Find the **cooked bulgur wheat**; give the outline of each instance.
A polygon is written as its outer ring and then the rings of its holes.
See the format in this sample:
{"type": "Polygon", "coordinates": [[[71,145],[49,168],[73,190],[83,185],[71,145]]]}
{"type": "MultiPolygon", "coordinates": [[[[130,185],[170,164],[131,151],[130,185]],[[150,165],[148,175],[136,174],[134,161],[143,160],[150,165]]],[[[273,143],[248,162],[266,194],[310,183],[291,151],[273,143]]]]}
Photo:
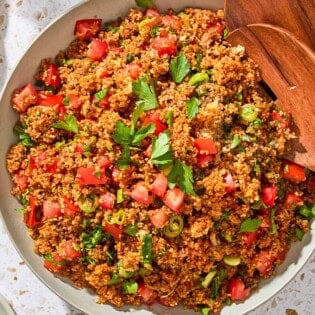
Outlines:
{"type": "Polygon", "coordinates": [[[209,10],[188,8],[176,15],[171,9],[164,16],[149,8],[145,13],[132,9],[124,19],[108,23],[101,27],[101,21],[96,19],[77,21],[75,28],[76,39],[54,59],[43,60],[35,77],[38,87],[29,84],[13,92],[12,105],[21,115],[14,131],[21,140],[7,154],[7,168],[13,180],[12,194],[18,197],[23,206],[24,220],[34,241],[34,251],[44,257],[44,266],[53,273],[71,278],[75,286],[92,288],[99,296],[98,303],[110,303],[116,306],[157,302],[173,307],[181,303],[204,314],[219,313],[223,306],[246,299],[257,287],[260,279],[272,277],[276,266],[282,263],[292,242],[301,239],[309,229],[309,221],[315,213],[314,203],[315,177],[313,173],[283,159],[286,142],[295,136],[290,130],[290,117],[276,106],[260,85],[260,71],[241,46],[233,47],[224,40],[226,34],[223,10],[214,13],[209,10]]]}

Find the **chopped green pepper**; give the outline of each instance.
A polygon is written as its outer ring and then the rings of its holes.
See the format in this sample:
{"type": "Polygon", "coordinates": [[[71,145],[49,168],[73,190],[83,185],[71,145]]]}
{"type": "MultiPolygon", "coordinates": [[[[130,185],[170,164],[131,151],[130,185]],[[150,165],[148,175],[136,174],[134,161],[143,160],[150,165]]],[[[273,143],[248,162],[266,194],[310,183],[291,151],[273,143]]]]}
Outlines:
{"type": "Polygon", "coordinates": [[[179,215],[174,215],[174,216],[170,218],[168,225],[163,229],[164,235],[169,238],[174,238],[176,237],[182,232],[184,224],[183,218],[179,215]]]}
{"type": "Polygon", "coordinates": [[[204,82],[209,80],[209,75],[207,73],[203,72],[198,72],[200,73],[197,73],[191,76],[191,78],[190,78],[188,83],[191,85],[198,85],[204,82]]]}

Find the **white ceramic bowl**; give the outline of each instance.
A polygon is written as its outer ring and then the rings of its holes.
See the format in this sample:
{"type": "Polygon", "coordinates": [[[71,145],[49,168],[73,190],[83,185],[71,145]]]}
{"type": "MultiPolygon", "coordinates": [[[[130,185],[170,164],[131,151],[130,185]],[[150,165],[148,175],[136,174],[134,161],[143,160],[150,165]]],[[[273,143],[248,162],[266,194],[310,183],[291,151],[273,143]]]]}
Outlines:
{"type": "MultiPolygon", "coordinates": [[[[176,308],[169,308],[156,304],[150,307],[135,308],[129,307],[118,309],[108,305],[102,305],[96,304],[97,296],[88,290],[75,288],[67,280],[58,278],[42,267],[42,258],[34,254],[32,248],[33,241],[27,235],[27,230],[20,215],[13,210],[19,207],[17,200],[10,195],[11,181],[6,169],[6,154],[10,146],[18,141],[12,132],[14,124],[18,118],[10,106],[10,98],[14,88],[22,86],[31,81],[41,59],[47,57],[54,57],[60,49],[64,49],[73,38],[73,29],[75,21],[82,18],[101,17],[103,21],[110,20],[125,16],[130,8],[135,6],[134,0],[95,0],[84,2],[54,22],[40,34],[17,65],[2,93],[0,104],[1,113],[0,118],[0,179],[0,207],[4,221],[12,240],[21,256],[40,280],[62,298],[84,312],[95,315],[110,315],[121,314],[128,311],[135,314],[184,314],[197,314],[193,311],[176,308]]],[[[315,234],[314,229],[311,233],[305,236],[302,242],[296,243],[291,249],[284,264],[278,270],[277,276],[272,279],[261,284],[261,288],[243,303],[224,308],[221,315],[238,314],[243,314],[253,309],[271,297],[293,278],[302,267],[315,248],[315,234]]],[[[171,7],[175,10],[179,10],[187,6],[204,8],[217,9],[223,7],[223,0],[184,0],[171,2],[167,0],[155,0],[155,4],[162,12],[171,7]]]]}

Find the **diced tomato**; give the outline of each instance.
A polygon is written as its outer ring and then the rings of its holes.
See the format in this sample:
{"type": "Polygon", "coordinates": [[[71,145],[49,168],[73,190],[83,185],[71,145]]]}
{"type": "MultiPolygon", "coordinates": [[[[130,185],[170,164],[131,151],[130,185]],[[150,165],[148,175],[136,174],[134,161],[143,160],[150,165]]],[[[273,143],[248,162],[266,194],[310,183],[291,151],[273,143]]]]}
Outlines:
{"type": "Polygon", "coordinates": [[[283,167],[283,178],[290,180],[296,183],[298,183],[302,182],[306,180],[306,176],[304,167],[289,161],[285,161],[283,167]]]}
{"type": "Polygon", "coordinates": [[[106,222],[105,221],[105,225],[103,227],[104,231],[110,234],[115,240],[119,240],[120,237],[123,233],[123,228],[121,226],[114,224],[110,224],[106,222]]]}
{"type": "Polygon", "coordinates": [[[101,169],[105,169],[109,168],[112,164],[112,163],[108,157],[104,155],[103,155],[98,158],[97,164],[101,169]]]}
{"type": "Polygon", "coordinates": [[[149,305],[153,304],[156,300],[157,296],[151,288],[148,288],[143,282],[139,284],[138,293],[142,298],[144,303],[148,304],[149,305]]]}
{"type": "Polygon", "coordinates": [[[271,114],[271,118],[274,120],[279,122],[282,127],[282,128],[287,129],[289,127],[290,121],[281,116],[279,112],[273,111],[271,114]]]}
{"type": "Polygon", "coordinates": [[[64,216],[68,218],[71,217],[72,217],[77,214],[80,210],[78,206],[76,206],[72,200],[66,197],[63,197],[62,202],[63,200],[63,206],[64,216]]]}
{"type": "Polygon", "coordinates": [[[266,275],[271,269],[275,260],[275,257],[271,256],[271,254],[267,251],[262,250],[259,254],[258,253],[254,259],[256,268],[260,273],[262,275],[266,275]]]}
{"type": "Polygon", "coordinates": [[[35,105],[37,102],[38,93],[32,84],[26,84],[28,85],[24,86],[21,90],[14,93],[12,98],[11,101],[14,107],[17,111],[21,113],[25,112],[30,105],[35,105]]]}
{"type": "Polygon", "coordinates": [[[115,204],[116,198],[116,197],[113,193],[107,192],[101,195],[100,194],[99,202],[100,206],[104,209],[113,209],[115,204]]]}
{"type": "Polygon", "coordinates": [[[130,77],[134,80],[136,80],[140,75],[140,71],[141,67],[140,63],[130,63],[126,65],[126,67],[128,71],[130,77]]]}
{"type": "Polygon", "coordinates": [[[47,164],[46,162],[46,165],[44,167],[45,170],[50,173],[56,174],[58,167],[58,158],[53,158],[49,161],[51,163],[47,164]]]}
{"type": "Polygon", "coordinates": [[[197,157],[197,165],[201,168],[205,168],[209,166],[209,162],[210,164],[214,159],[214,155],[208,155],[202,154],[198,154],[197,157]]]}
{"type": "Polygon", "coordinates": [[[259,219],[262,219],[262,221],[259,227],[263,229],[265,228],[268,229],[272,226],[271,225],[269,209],[264,209],[259,211],[263,213],[261,214],[263,215],[259,216],[259,219]]]}
{"type": "Polygon", "coordinates": [[[157,37],[153,39],[151,44],[153,49],[157,51],[157,52],[160,57],[167,56],[173,56],[177,54],[177,50],[176,41],[174,38],[170,37],[157,37]]]}
{"type": "Polygon", "coordinates": [[[196,138],[194,141],[194,145],[199,152],[201,154],[208,155],[212,154],[216,154],[217,152],[216,146],[213,140],[208,138],[196,138]]]}
{"type": "Polygon", "coordinates": [[[244,233],[243,237],[245,244],[249,247],[253,245],[256,241],[258,237],[258,232],[256,231],[254,232],[250,232],[244,233]]]}
{"type": "Polygon", "coordinates": [[[181,19],[174,15],[164,15],[162,18],[162,22],[164,26],[169,27],[177,31],[179,31],[182,27],[183,22],[182,21],[181,19]]]}
{"type": "Polygon", "coordinates": [[[147,10],[146,8],[145,15],[145,16],[150,17],[156,17],[160,16],[160,14],[156,9],[148,8],[147,10]]]}
{"type": "Polygon", "coordinates": [[[52,260],[49,260],[45,259],[43,265],[45,268],[52,272],[60,272],[63,268],[64,267],[62,263],[60,263],[64,260],[56,253],[52,253],[51,256],[52,256],[52,260]]]}
{"type": "Polygon", "coordinates": [[[38,210],[35,203],[35,197],[32,195],[30,195],[29,198],[29,204],[27,210],[27,211],[24,215],[24,222],[26,223],[27,227],[32,228],[38,224],[39,222],[39,220],[37,216],[37,210],[38,210]]]}
{"type": "Polygon", "coordinates": [[[287,249],[282,250],[279,254],[278,253],[277,259],[282,262],[285,260],[287,253],[287,249]]]}
{"type": "Polygon", "coordinates": [[[284,204],[286,206],[293,206],[295,207],[299,205],[302,205],[303,203],[302,199],[297,195],[294,193],[290,192],[286,194],[284,204]]]}
{"type": "Polygon", "coordinates": [[[15,174],[13,177],[13,181],[19,188],[20,192],[24,192],[26,190],[28,183],[28,177],[25,175],[15,174]]]}
{"type": "Polygon", "coordinates": [[[250,288],[245,289],[245,285],[243,281],[239,278],[233,278],[230,280],[229,287],[229,292],[231,296],[231,300],[234,301],[240,300],[241,301],[246,299],[250,294],[250,288]]]}
{"type": "Polygon", "coordinates": [[[165,175],[161,173],[159,174],[157,174],[155,179],[151,186],[151,191],[156,195],[162,198],[164,196],[167,189],[168,183],[168,181],[165,175]]]}
{"type": "Polygon", "coordinates": [[[120,169],[117,167],[113,167],[111,176],[112,182],[116,185],[118,185],[121,178],[121,174],[122,174],[120,169]]]}
{"type": "Polygon", "coordinates": [[[51,63],[46,71],[46,75],[45,75],[43,80],[46,86],[50,86],[55,88],[59,88],[61,85],[61,79],[59,74],[57,65],[52,63],[52,65],[51,63]]]}
{"type": "Polygon", "coordinates": [[[153,210],[153,211],[149,213],[149,217],[152,224],[157,228],[161,228],[165,226],[167,224],[168,220],[168,215],[161,209],[157,210],[153,210]]]}
{"type": "Polygon", "coordinates": [[[223,33],[226,27],[224,24],[219,24],[216,31],[218,34],[223,35],[223,33]]]}
{"type": "Polygon", "coordinates": [[[155,128],[154,135],[158,135],[162,132],[166,130],[168,128],[167,125],[162,122],[158,113],[156,112],[154,112],[147,116],[146,116],[143,122],[143,126],[145,126],[151,123],[155,124],[155,128]]]}
{"type": "Polygon", "coordinates": [[[209,20],[207,21],[207,25],[210,27],[216,26],[216,25],[220,24],[221,19],[217,18],[213,18],[215,19],[209,20]]]}
{"type": "Polygon", "coordinates": [[[64,97],[61,95],[56,95],[44,92],[39,92],[38,95],[38,100],[37,104],[43,106],[50,106],[52,107],[58,105],[63,105],[63,101],[64,97]]]}
{"type": "Polygon", "coordinates": [[[262,199],[265,204],[270,207],[272,207],[274,206],[277,195],[278,189],[276,186],[269,186],[267,187],[263,187],[262,190],[262,199]]]}
{"type": "Polygon", "coordinates": [[[224,181],[226,185],[225,190],[227,193],[231,193],[236,191],[236,188],[235,183],[231,174],[229,173],[227,173],[224,177],[224,181]]]}
{"type": "Polygon", "coordinates": [[[72,94],[70,94],[69,97],[69,106],[73,109],[80,109],[82,105],[82,101],[81,103],[79,96],[72,94]]]}
{"type": "Polygon", "coordinates": [[[179,212],[181,207],[182,207],[184,200],[184,193],[178,188],[172,188],[167,191],[163,199],[164,204],[172,210],[176,212],[179,212]]]}
{"type": "Polygon", "coordinates": [[[106,43],[100,39],[96,38],[97,39],[93,39],[89,46],[87,53],[87,57],[95,61],[100,61],[107,55],[108,51],[108,47],[107,43],[106,43]]]}
{"type": "Polygon", "coordinates": [[[80,251],[75,248],[79,248],[79,244],[75,242],[72,240],[68,240],[63,242],[59,245],[59,253],[61,258],[69,261],[73,261],[79,259],[82,255],[81,251],[80,251]]]}
{"type": "Polygon", "coordinates": [[[131,197],[135,200],[147,206],[148,205],[150,204],[151,200],[148,189],[145,186],[143,182],[138,182],[140,183],[135,184],[131,192],[131,197]]]}
{"type": "Polygon", "coordinates": [[[105,184],[107,180],[106,176],[104,172],[96,172],[94,168],[92,167],[79,167],[77,170],[77,174],[76,179],[79,184],[86,185],[96,185],[105,184]]]}
{"type": "Polygon", "coordinates": [[[74,30],[74,34],[76,38],[80,40],[84,40],[89,39],[95,37],[100,30],[102,21],[101,19],[84,19],[76,21],[76,22],[74,30]]]}
{"type": "Polygon", "coordinates": [[[75,146],[74,150],[75,152],[83,154],[84,152],[84,148],[82,143],[77,143],[75,146]]]}
{"type": "Polygon", "coordinates": [[[43,206],[42,209],[43,215],[42,220],[44,221],[48,219],[59,217],[62,215],[61,208],[60,204],[51,200],[46,200],[43,202],[43,206]]]}

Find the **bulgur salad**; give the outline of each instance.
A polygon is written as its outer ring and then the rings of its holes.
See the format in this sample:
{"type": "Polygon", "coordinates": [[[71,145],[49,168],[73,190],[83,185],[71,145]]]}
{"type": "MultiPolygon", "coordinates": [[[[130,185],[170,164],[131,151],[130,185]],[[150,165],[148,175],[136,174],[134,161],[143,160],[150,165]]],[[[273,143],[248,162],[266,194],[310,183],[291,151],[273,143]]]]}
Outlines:
{"type": "Polygon", "coordinates": [[[178,13],[168,10],[164,15],[151,7],[143,11],[131,9],[125,18],[105,23],[97,18],[76,21],[74,28],[75,39],[53,59],[43,59],[35,76],[36,84],[30,83],[14,91],[10,102],[20,117],[13,130],[20,141],[11,147],[7,155],[7,168],[13,180],[12,194],[21,201],[24,221],[34,242],[34,252],[43,257],[43,266],[57,275],[70,278],[75,286],[92,288],[97,294],[99,303],[109,303],[118,307],[128,304],[136,305],[158,303],[172,307],[182,304],[203,314],[219,313],[224,305],[245,300],[258,286],[260,279],[272,277],[276,266],[283,262],[292,242],[301,240],[310,227],[310,221],[315,215],[315,174],[283,158],[287,141],[294,137],[291,118],[277,106],[262,88],[259,69],[240,46],[233,47],[225,41],[227,33],[222,9],[215,13],[204,9],[187,8],[178,13]]]}

